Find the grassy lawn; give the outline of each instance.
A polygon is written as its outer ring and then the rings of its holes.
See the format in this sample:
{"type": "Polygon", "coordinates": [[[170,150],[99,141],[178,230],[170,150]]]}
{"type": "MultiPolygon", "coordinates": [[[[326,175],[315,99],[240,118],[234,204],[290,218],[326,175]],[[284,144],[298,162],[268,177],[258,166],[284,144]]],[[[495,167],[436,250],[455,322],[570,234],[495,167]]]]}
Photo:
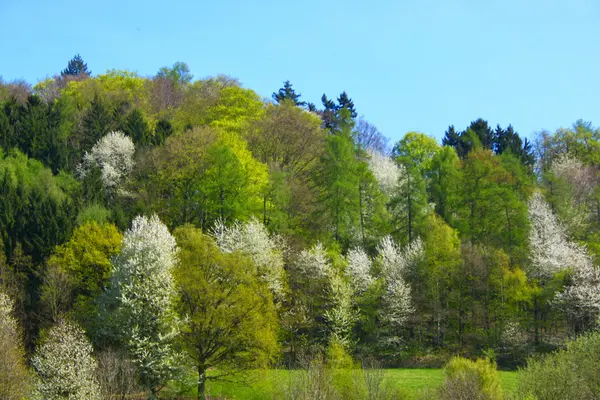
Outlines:
{"type": "MultiPolygon", "coordinates": [[[[279,389],[290,381],[290,374],[294,374],[294,371],[278,370],[270,370],[254,373],[252,384],[244,385],[239,383],[217,382],[211,382],[208,386],[208,391],[213,397],[239,400],[263,400],[276,398],[279,389]]],[[[411,399],[418,399],[419,395],[424,389],[435,388],[443,382],[443,371],[439,369],[387,369],[386,373],[387,379],[392,382],[395,387],[400,388],[411,399]]],[[[515,392],[517,385],[517,372],[499,371],[502,388],[505,394],[511,394],[515,392]]]]}

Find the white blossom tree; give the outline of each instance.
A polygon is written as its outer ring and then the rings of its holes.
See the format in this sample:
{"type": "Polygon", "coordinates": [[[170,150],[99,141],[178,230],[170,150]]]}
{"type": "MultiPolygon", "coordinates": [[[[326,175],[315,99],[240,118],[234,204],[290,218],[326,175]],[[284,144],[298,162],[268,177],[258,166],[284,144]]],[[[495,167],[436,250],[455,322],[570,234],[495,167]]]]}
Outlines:
{"type": "Polygon", "coordinates": [[[403,327],[408,317],[413,311],[411,300],[411,289],[404,279],[405,271],[417,262],[423,255],[423,245],[421,240],[417,239],[408,245],[403,249],[395,243],[391,237],[384,237],[377,249],[379,253],[379,258],[382,268],[382,273],[385,280],[385,292],[383,298],[382,319],[388,323],[393,330],[403,327]]]}
{"type": "Polygon", "coordinates": [[[94,145],[90,151],[84,154],[82,163],[78,166],[77,171],[79,177],[83,179],[90,171],[93,168],[98,168],[101,173],[102,181],[107,189],[113,189],[119,186],[132,170],[134,165],[134,159],[135,147],[132,140],[123,133],[119,131],[109,133],[103,137],[94,145]]]}
{"type": "Polygon", "coordinates": [[[569,240],[565,230],[544,199],[541,193],[535,192],[529,201],[528,215],[531,226],[529,237],[529,241],[531,252],[531,258],[530,275],[539,278],[549,278],[555,273],[570,268],[576,270],[589,268],[592,262],[584,248],[569,240]]]}
{"type": "Polygon", "coordinates": [[[316,278],[315,279],[328,277],[331,272],[331,266],[327,258],[327,255],[323,246],[321,243],[317,243],[310,249],[306,249],[302,250],[296,263],[296,267],[304,276],[316,278]]]}
{"type": "Polygon", "coordinates": [[[370,151],[369,166],[372,172],[384,193],[391,197],[395,194],[398,188],[401,184],[401,180],[406,174],[405,167],[394,162],[391,158],[376,151],[370,151]]]}
{"type": "Polygon", "coordinates": [[[32,358],[32,365],[38,376],[38,381],[36,389],[37,395],[43,399],[56,400],[70,399],[75,400],[87,400],[100,399],[100,389],[95,377],[97,364],[92,354],[93,350],[83,331],[78,325],[63,319],[49,329],[46,336],[32,358]]]}
{"type": "Polygon", "coordinates": [[[14,307],[13,303],[9,297],[0,291],[0,399],[13,400],[20,400],[27,397],[30,382],[30,379],[25,362],[25,353],[21,339],[21,334],[16,320],[13,315],[14,307]]]}
{"type": "Polygon", "coordinates": [[[371,273],[372,262],[370,258],[362,248],[356,247],[349,250],[346,256],[347,266],[346,271],[350,278],[355,291],[360,294],[367,290],[374,280],[371,273]]]}
{"type": "Polygon", "coordinates": [[[114,259],[114,285],[119,306],[117,320],[122,336],[139,371],[142,382],[155,395],[175,372],[177,368],[177,356],[172,347],[172,341],[178,332],[178,321],[173,306],[175,292],[171,272],[176,261],[177,249],[175,239],[155,214],[150,218],[138,216],[133,221],[132,226],[123,236],[121,253],[114,259]]]}
{"type": "Polygon", "coordinates": [[[600,314],[600,269],[594,266],[590,263],[582,266],[574,271],[571,284],[565,288],[563,292],[557,294],[556,298],[556,302],[575,317],[587,319],[587,325],[595,325],[600,314]]]}
{"type": "Polygon", "coordinates": [[[571,283],[560,293],[556,295],[555,303],[576,318],[582,318],[596,319],[600,311],[600,271],[594,264],[585,247],[569,240],[565,229],[556,218],[540,192],[535,192],[529,202],[529,216],[531,227],[529,238],[531,255],[531,275],[541,279],[547,279],[557,272],[570,269],[572,276],[571,283]]]}
{"type": "Polygon", "coordinates": [[[284,287],[284,253],[286,249],[286,245],[284,241],[281,237],[274,235],[270,235],[264,225],[254,218],[251,218],[248,222],[244,223],[237,222],[228,227],[222,221],[218,221],[215,227],[212,231],[212,235],[223,253],[229,253],[239,251],[248,254],[256,265],[258,269],[259,274],[267,284],[274,295],[278,298],[283,295],[284,287]]]}

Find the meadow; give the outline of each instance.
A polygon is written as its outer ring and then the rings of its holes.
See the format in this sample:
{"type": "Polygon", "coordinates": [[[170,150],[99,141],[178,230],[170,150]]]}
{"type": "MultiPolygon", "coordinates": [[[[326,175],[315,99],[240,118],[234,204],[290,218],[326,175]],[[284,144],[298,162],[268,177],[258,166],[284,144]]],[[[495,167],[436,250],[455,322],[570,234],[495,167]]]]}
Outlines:
{"type": "MultiPolygon", "coordinates": [[[[294,378],[291,374],[298,374],[296,370],[269,370],[255,372],[248,383],[214,381],[207,384],[207,391],[213,399],[254,400],[277,399],[281,394],[282,388],[294,378]]],[[[442,369],[399,369],[385,369],[385,379],[394,387],[400,389],[407,399],[416,400],[423,392],[437,388],[443,382],[444,374],[442,369]]],[[[499,371],[501,386],[505,395],[515,394],[517,387],[517,371],[499,371]]],[[[195,397],[195,382],[192,375],[187,384],[176,389],[181,395],[195,397]]]]}

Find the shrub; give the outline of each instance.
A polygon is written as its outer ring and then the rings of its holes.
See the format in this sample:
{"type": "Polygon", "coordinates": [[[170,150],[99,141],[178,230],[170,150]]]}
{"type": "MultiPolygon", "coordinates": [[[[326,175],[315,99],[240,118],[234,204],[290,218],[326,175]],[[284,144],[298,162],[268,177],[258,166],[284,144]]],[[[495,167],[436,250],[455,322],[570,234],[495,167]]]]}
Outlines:
{"type": "Polygon", "coordinates": [[[501,399],[502,397],[496,365],[488,359],[479,359],[475,361],[460,357],[453,357],[445,367],[445,378],[443,383],[438,390],[438,398],[441,400],[490,400],[501,399]]]}
{"type": "Polygon", "coordinates": [[[520,398],[534,397],[538,400],[563,399],[596,399],[600,398],[600,347],[600,333],[596,332],[582,336],[574,341],[568,342],[565,349],[544,356],[529,358],[526,368],[519,372],[519,389],[518,393],[520,398]]]}

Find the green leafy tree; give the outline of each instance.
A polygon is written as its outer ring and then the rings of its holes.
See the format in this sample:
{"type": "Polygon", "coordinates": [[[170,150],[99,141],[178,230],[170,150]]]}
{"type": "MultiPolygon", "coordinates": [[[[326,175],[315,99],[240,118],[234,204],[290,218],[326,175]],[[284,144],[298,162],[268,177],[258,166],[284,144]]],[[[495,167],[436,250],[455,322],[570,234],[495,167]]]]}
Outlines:
{"type": "Polygon", "coordinates": [[[190,72],[189,66],[184,62],[175,62],[171,68],[167,67],[161,67],[157,74],[158,78],[159,77],[167,78],[179,85],[184,85],[188,84],[193,80],[193,76],[190,72]]]}
{"type": "Polygon", "coordinates": [[[334,238],[346,246],[357,237],[360,220],[360,194],[359,190],[360,180],[358,168],[359,161],[357,159],[352,134],[352,124],[346,124],[326,138],[326,149],[321,161],[322,167],[318,170],[316,178],[322,188],[322,195],[320,201],[322,207],[318,212],[327,214],[327,220],[334,238]]]}
{"type": "Polygon", "coordinates": [[[267,366],[274,358],[278,350],[276,335],[277,329],[277,319],[274,306],[268,288],[257,276],[255,267],[250,260],[236,253],[222,254],[211,238],[195,228],[186,226],[176,229],[175,234],[180,250],[179,258],[180,262],[174,271],[175,282],[178,295],[176,307],[185,322],[181,332],[181,340],[183,347],[198,372],[198,399],[205,399],[205,384],[207,379],[217,379],[251,368],[267,366]],[[208,368],[216,368],[219,372],[215,375],[207,375],[208,368]]]}

